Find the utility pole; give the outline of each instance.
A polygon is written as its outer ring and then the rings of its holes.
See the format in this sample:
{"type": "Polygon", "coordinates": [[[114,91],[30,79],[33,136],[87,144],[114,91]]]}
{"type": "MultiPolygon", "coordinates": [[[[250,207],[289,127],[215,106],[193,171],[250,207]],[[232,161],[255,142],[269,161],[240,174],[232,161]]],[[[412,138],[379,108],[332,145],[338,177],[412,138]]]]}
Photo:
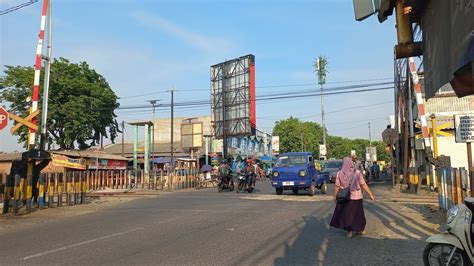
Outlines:
{"type": "Polygon", "coordinates": [[[368,128],[369,132],[368,130],[369,134],[369,147],[372,147],[371,134],[371,124],[372,123],[368,122],[368,128]]]}
{"type": "MultiPolygon", "coordinates": [[[[323,85],[325,84],[327,71],[327,67],[328,63],[327,58],[323,56],[319,56],[316,60],[315,64],[318,77],[318,82],[320,86],[321,102],[321,118],[323,133],[323,144],[326,150],[326,130],[325,123],[324,108],[323,89],[324,91],[323,85]]],[[[326,156],[326,154],[320,154],[320,156],[326,156]]]]}
{"type": "Polygon", "coordinates": [[[154,99],[156,100],[150,100],[147,102],[151,103],[151,104],[153,108],[152,125],[152,137],[151,144],[152,148],[151,150],[152,154],[151,159],[152,157],[152,165],[154,165],[154,161],[153,163],[155,152],[154,148],[155,146],[155,141],[154,137],[155,131],[155,115],[156,103],[160,100],[154,99]]]}
{"type": "Polygon", "coordinates": [[[304,152],[304,143],[303,134],[300,134],[301,142],[301,151],[304,152]]]}
{"type": "Polygon", "coordinates": [[[122,157],[124,157],[124,141],[125,127],[125,123],[126,122],[122,121],[122,142],[121,149],[122,157]]]}
{"type": "Polygon", "coordinates": [[[43,56],[43,59],[46,60],[45,68],[44,87],[43,94],[41,126],[40,149],[45,150],[46,149],[47,127],[48,102],[49,96],[50,71],[51,66],[52,34],[51,30],[52,28],[52,0],[49,0],[48,5],[47,19],[48,23],[47,38],[47,52],[46,56],[43,56]]]}
{"type": "Polygon", "coordinates": [[[207,166],[209,163],[209,138],[213,136],[211,135],[204,135],[205,141],[205,162],[207,166]]]}
{"type": "Polygon", "coordinates": [[[174,173],[174,87],[172,87],[170,91],[171,95],[171,134],[170,138],[171,142],[171,158],[170,169],[171,173],[174,173]]]}

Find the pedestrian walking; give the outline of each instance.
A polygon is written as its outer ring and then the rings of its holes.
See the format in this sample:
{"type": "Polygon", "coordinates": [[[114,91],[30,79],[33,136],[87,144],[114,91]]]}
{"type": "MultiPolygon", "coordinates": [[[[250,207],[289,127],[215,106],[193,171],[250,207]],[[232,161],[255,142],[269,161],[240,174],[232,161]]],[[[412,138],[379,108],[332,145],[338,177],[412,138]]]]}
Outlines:
{"type": "Polygon", "coordinates": [[[352,159],[349,157],[343,158],[343,165],[341,170],[337,174],[336,178],[334,200],[336,204],[335,210],[329,226],[346,230],[348,238],[352,238],[354,233],[357,234],[365,234],[366,219],[365,217],[363,205],[363,196],[362,189],[364,189],[368,194],[373,203],[375,199],[371,191],[359,170],[355,169],[352,159]],[[349,188],[350,192],[350,199],[344,202],[337,202],[337,195],[339,190],[349,188]]]}

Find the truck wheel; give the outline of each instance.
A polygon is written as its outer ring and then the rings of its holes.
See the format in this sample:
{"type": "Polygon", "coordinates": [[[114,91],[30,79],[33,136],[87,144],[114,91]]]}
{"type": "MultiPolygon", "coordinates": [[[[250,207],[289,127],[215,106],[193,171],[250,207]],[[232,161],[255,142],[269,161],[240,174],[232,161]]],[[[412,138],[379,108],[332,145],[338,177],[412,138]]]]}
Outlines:
{"type": "Polygon", "coordinates": [[[292,190],[294,195],[297,195],[299,191],[299,190],[295,188],[293,189],[292,190]]]}
{"type": "Polygon", "coordinates": [[[321,186],[321,190],[322,194],[327,194],[328,190],[327,184],[325,181],[321,186]]]}
{"type": "Polygon", "coordinates": [[[276,194],[278,195],[282,195],[283,193],[283,188],[276,188],[276,194]]]}
{"type": "Polygon", "coordinates": [[[313,184],[312,183],[308,189],[309,194],[310,196],[314,196],[316,192],[316,186],[313,184]]]}

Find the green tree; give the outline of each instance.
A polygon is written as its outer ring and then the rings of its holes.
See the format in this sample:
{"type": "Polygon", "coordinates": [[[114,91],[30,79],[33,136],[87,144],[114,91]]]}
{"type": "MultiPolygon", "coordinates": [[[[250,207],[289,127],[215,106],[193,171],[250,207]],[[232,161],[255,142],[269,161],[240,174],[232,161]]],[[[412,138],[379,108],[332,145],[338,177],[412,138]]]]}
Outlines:
{"type": "Polygon", "coordinates": [[[322,139],[322,129],[320,125],[316,123],[312,122],[303,122],[296,118],[291,117],[284,120],[277,121],[273,130],[273,136],[280,136],[280,153],[286,152],[307,151],[311,152],[319,157],[319,144],[322,139]]]}
{"type": "MultiPolygon", "coordinates": [[[[46,140],[48,144],[56,143],[61,149],[74,149],[77,144],[80,149],[87,148],[99,142],[101,135],[114,141],[119,131],[114,111],[119,105],[117,97],[103,76],[90,67],[86,62],[72,63],[68,59],[60,58],[54,60],[51,66],[51,71],[47,127],[48,131],[46,140]]],[[[15,66],[6,66],[4,76],[0,77],[0,88],[4,88],[0,93],[0,103],[7,103],[11,112],[24,117],[28,114],[30,105],[26,100],[32,94],[34,71],[33,67],[15,66]]],[[[19,136],[19,144],[27,139],[28,131],[27,127],[23,127],[14,134],[19,136]]],[[[41,110],[42,91],[40,91],[39,106],[41,110]]],[[[41,122],[38,115],[38,126],[41,122]]],[[[40,84],[43,84],[41,76],[40,84]]]]}
{"type": "MultiPolygon", "coordinates": [[[[303,122],[296,118],[291,117],[284,120],[280,120],[276,122],[273,131],[273,135],[280,137],[280,153],[300,151],[303,150],[311,152],[316,156],[319,157],[319,145],[322,141],[322,128],[319,124],[312,122],[303,122]]],[[[327,138],[328,158],[342,158],[351,155],[351,151],[355,150],[357,155],[361,160],[365,159],[365,153],[366,149],[369,145],[369,140],[365,139],[350,139],[342,137],[328,135],[327,138]]],[[[389,156],[384,150],[385,144],[381,141],[373,141],[372,143],[377,149],[378,160],[388,160],[389,156]]]]}

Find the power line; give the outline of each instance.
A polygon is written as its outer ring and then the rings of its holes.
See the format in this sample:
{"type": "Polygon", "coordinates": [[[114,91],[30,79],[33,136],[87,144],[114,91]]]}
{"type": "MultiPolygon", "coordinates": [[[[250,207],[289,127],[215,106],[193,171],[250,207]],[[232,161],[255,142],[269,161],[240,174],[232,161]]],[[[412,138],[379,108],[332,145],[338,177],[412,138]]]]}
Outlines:
{"type": "MultiPolygon", "coordinates": [[[[275,88],[290,87],[294,87],[315,86],[319,84],[315,83],[301,83],[299,84],[293,84],[277,85],[273,85],[259,86],[255,88],[257,89],[275,88]]],[[[375,79],[355,80],[345,81],[329,82],[325,84],[336,84],[351,83],[362,82],[381,81],[392,80],[391,82],[386,82],[383,84],[393,83],[393,78],[394,77],[390,78],[381,78],[375,79]]],[[[169,91],[156,91],[158,92],[153,92],[142,94],[129,96],[119,97],[119,99],[127,99],[153,95],[166,93],[169,91]]],[[[211,88],[205,88],[207,89],[200,88],[202,89],[187,89],[175,90],[175,92],[187,92],[204,91],[209,92],[211,88]]]]}
{"type": "MultiPolygon", "coordinates": [[[[380,83],[363,84],[355,85],[343,86],[327,88],[326,91],[348,90],[353,89],[369,87],[392,84],[394,82],[382,82],[380,83]]],[[[297,95],[295,94],[313,93],[316,91],[312,90],[301,90],[299,91],[293,91],[281,92],[270,94],[263,94],[257,95],[257,100],[259,97],[262,98],[274,96],[279,96],[289,94],[297,95]]],[[[207,99],[201,99],[203,100],[199,100],[188,102],[183,102],[177,103],[177,106],[181,105],[185,105],[188,104],[186,103],[195,104],[199,102],[205,102],[207,103],[211,101],[207,99]]],[[[156,107],[165,106],[166,106],[166,104],[161,104],[156,107]]],[[[131,107],[132,110],[135,107],[131,107]]]]}
{"type": "MultiPolygon", "coordinates": [[[[393,103],[393,101],[384,101],[386,102],[382,102],[366,105],[353,106],[336,110],[331,111],[324,114],[329,114],[336,113],[352,109],[363,108],[364,108],[383,105],[389,103],[393,103]]],[[[320,114],[314,114],[316,115],[311,115],[299,117],[294,117],[300,119],[301,119],[313,117],[318,117],[322,115],[320,114]]],[[[274,116],[272,117],[257,117],[257,119],[261,119],[265,120],[267,118],[279,118],[274,116]]],[[[280,115],[279,117],[281,117],[280,115]]]]}
{"type": "Polygon", "coordinates": [[[4,10],[0,11],[0,15],[4,15],[20,9],[33,4],[39,1],[37,0],[29,0],[31,1],[27,2],[11,7],[4,10]]]}
{"type": "MultiPolygon", "coordinates": [[[[321,96],[321,93],[316,92],[312,93],[300,94],[293,95],[289,94],[285,94],[277,96],[273,96],[269,97],[267,96],[255,99],[256,102],[269,101],[279,100],[283,99],[287,99],[304,98],[321,96]]],[[[343,94],[358,93],[376,91],[394,89],[391,85],[390,87],[386,87],[372,88],[357,90],[332,91],[324,93],[324,95],[334,95],[343,94]]],[[[197,100],[195,101],[179,102],[175,103],[175,107],[179,107],[202,106],[209,106],[212,102],[209,100],[197,100]]],[[[148,105],[138,105],[136,106],[127,106],[115,108],[118,110],[135,109],[147,109],[152,108],[148,105]]],[[[170,107],[170,104],[162,104],[156,108],[170,107]]],[[[96,110],[106,110],[111,108],[100,108],[96,110]]]]}

